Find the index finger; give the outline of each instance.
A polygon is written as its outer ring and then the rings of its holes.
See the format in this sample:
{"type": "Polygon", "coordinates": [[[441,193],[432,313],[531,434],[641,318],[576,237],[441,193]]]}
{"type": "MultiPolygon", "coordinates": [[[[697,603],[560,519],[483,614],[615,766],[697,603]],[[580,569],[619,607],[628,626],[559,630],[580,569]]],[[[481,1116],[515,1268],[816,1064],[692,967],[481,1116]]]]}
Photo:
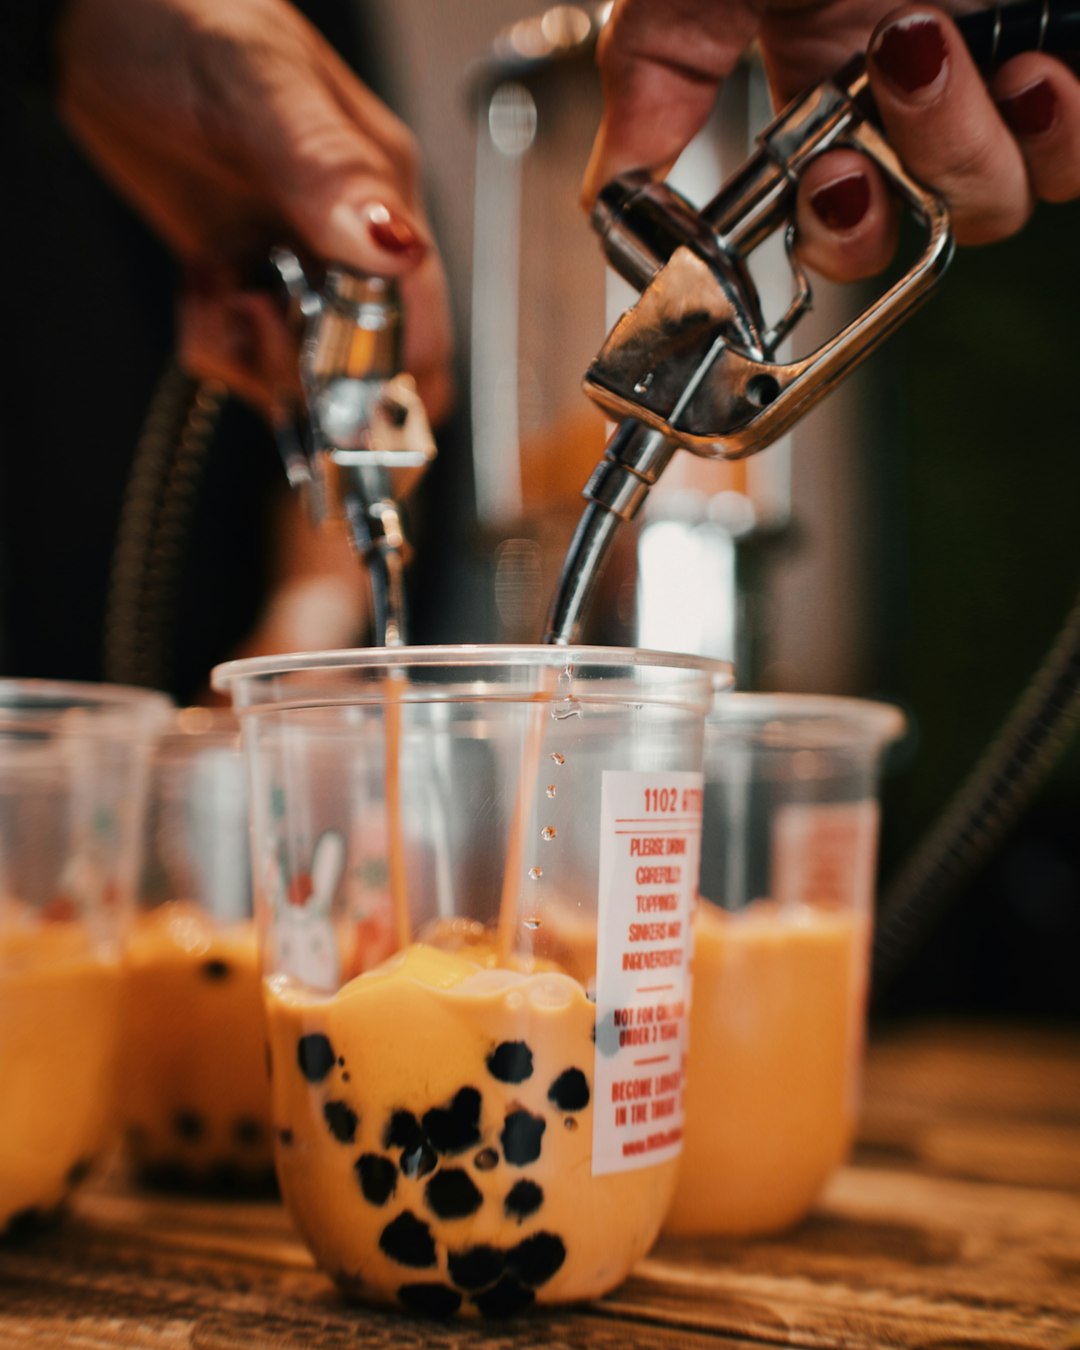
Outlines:
{"type": "Polygon", "coordinates": [[[583,182],[582,197],[588,207],[608,180],[620,173],[635,168],[663,175],[709,117],[721,82],[730,73],[757,30],[759,17],[739,0],[702,6],[698,0],[618,0],[600,36],[597,56],[604,96],[604,113],[583,182]]]}

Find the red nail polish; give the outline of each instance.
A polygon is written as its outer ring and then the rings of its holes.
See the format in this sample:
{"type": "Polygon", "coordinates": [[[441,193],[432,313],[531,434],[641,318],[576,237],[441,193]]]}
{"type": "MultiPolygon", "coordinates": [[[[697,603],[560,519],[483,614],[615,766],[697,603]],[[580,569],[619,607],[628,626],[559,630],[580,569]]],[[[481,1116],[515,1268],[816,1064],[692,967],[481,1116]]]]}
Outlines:
{"type": "Polygon", "coordinates": [[[1033,136],[1047,131],[1053,124],[1056,118],[1058,104],[1056,94],[1047,80],[1040,79],[1013,95],[1000,100],[998,106],[1004,120],[1011,130],[1021,136],[1033,136]]]}
{"type": "Polygon", "coordinates": [[[382,205],[378,205],[370,209],[368,220],[369,233],[376,244],[387,252],[399,255],[421,252],[424,247],[423,242],[409,224],[382,205]]]}
{"type": "Polygon", "coordinates": [[[868,179],[861,173],[855,172],[840,178],[816,190],[810,197],[810,204],[815,213],[825,226],[833,231],[844,232],[854,229],[864,218],[870,203],[870,191],[868,179]]]}
{"type": "Polygon", "coordinates": [[[902,18],[881,31],[872,46],[872,56],[876,64],[891,83],[902,93],[911,94],[927,88],[937,79],[945,64],[947,49],[941,28],[933,19],[919,15],[902,18]]]}

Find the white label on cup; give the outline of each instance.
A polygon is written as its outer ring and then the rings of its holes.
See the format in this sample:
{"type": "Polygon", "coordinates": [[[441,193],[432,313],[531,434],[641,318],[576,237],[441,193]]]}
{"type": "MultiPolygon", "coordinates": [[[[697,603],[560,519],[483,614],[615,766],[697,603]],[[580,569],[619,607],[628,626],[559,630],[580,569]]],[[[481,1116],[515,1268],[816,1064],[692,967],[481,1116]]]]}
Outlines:
{"type": "Polygon", "coordinates": [[[600,839],[592,1171],[596,1175],[653,1165],[677,1157],[682,1147],[692,936],[691,919],[698,886],[703,776],[692,772],[605,771],[602,778],[600,839]]]}
{"type": "Polygon", "coordinates": [[[777,809],[773,818],[772,855],[773,898],[781,903],[800,903],[825,908],[851,908],[860,913],[868,913],[873,903],[879,812],[876,799],[843,803],[789,803],[777,809]]]}

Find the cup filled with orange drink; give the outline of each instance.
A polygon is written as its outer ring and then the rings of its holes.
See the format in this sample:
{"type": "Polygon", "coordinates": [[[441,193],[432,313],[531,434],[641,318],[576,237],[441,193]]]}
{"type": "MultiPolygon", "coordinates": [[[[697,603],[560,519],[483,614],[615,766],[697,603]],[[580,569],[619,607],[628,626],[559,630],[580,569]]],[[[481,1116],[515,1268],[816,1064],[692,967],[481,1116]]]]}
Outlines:
{"type": "Polygon", "coordinates": [[[257,659],[219,667],[215,683],[230,690],[242,722],[251,775],[255,879],[268,1020],[277,1167],[285,1202],[321,1267],[350,1295],[423,1314],[507,1317],[534,1306],[594,1297],[618,1284],[655,1238],[672,1194],[680,1145],[690,919],[698,875],[704,715],[725,669],[693,658],[626,650],[541,647],[418,647],[257,659]]]}
{"type": "Polygon", "coordinates": [[[119,1084],[120,1110],[129,1159],[135,1178],[149,1185],[247,1196],[275,1190],[264,1011],[252,900],[246,776],[236,719],[226,710],[192,707],[178,710],[156,744],[150,767],[144,855],[136,912],[125,948],[122,1017],[123,1072],[119,1084]]]}
{"type": "Polygon", "coordinates": [[[113,1089],[118,1043],[122,942],[131,912],[140,840],[147,760],[154,736],[170,711],[164,695],[114,686],[4,679],[0,684],[0,1233],[15,1236],[55,1216],[110,1142],[115,1119],[113,1089]]]}
{"type": "Polygon", "coordinates": [[[903,714],[889,705],[836,697],[723,693],[717,699],[706,726],[701,898],[695,917],[692,1006],[684,1147],[677,1190],[664,1229],[670,1235],[743,1235],[778,1231],[802,1219],[851,1145],[858,1111],[879,816],[878,781],[883,752],[903,731],[903,714]]]}

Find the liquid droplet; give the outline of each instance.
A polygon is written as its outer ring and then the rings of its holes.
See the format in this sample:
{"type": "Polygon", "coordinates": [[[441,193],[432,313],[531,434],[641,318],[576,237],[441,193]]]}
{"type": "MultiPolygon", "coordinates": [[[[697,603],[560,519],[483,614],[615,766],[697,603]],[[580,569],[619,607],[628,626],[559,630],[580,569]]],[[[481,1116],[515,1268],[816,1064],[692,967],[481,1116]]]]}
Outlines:
{"type": "Polygon", "coordinates": [[[561,766],[565,764],[565,756],[561,753],[557,751],[552,751],[550,754],[550,758],[556,765],[561,766]]]}
{"type": "Polygon", "coordinates": [[[535,916],[528,916],[523,919],[523,924],[525,928],[534,931],[541,927],[541,920],[535,916]]]}
{"type": "Polygon", "coordinates": [[[546,790],[546,795],[550,800],[556,797],[556,788],[554,784],[548,784],[546,790]]]}
{"type": "Polygon", "coordinates": [[[541,838],[545,841],[550,841],[556,838],[557,831],[554,826],[549,825],[542,828],[541,833],[541,838]]]}
{"type": "Polygon", "coordinates": [[[543,875],[543,871],[541,867],[537,866],[532,866],[528,872],[528,876],[531,880],[538,881],[543,875]]]}

